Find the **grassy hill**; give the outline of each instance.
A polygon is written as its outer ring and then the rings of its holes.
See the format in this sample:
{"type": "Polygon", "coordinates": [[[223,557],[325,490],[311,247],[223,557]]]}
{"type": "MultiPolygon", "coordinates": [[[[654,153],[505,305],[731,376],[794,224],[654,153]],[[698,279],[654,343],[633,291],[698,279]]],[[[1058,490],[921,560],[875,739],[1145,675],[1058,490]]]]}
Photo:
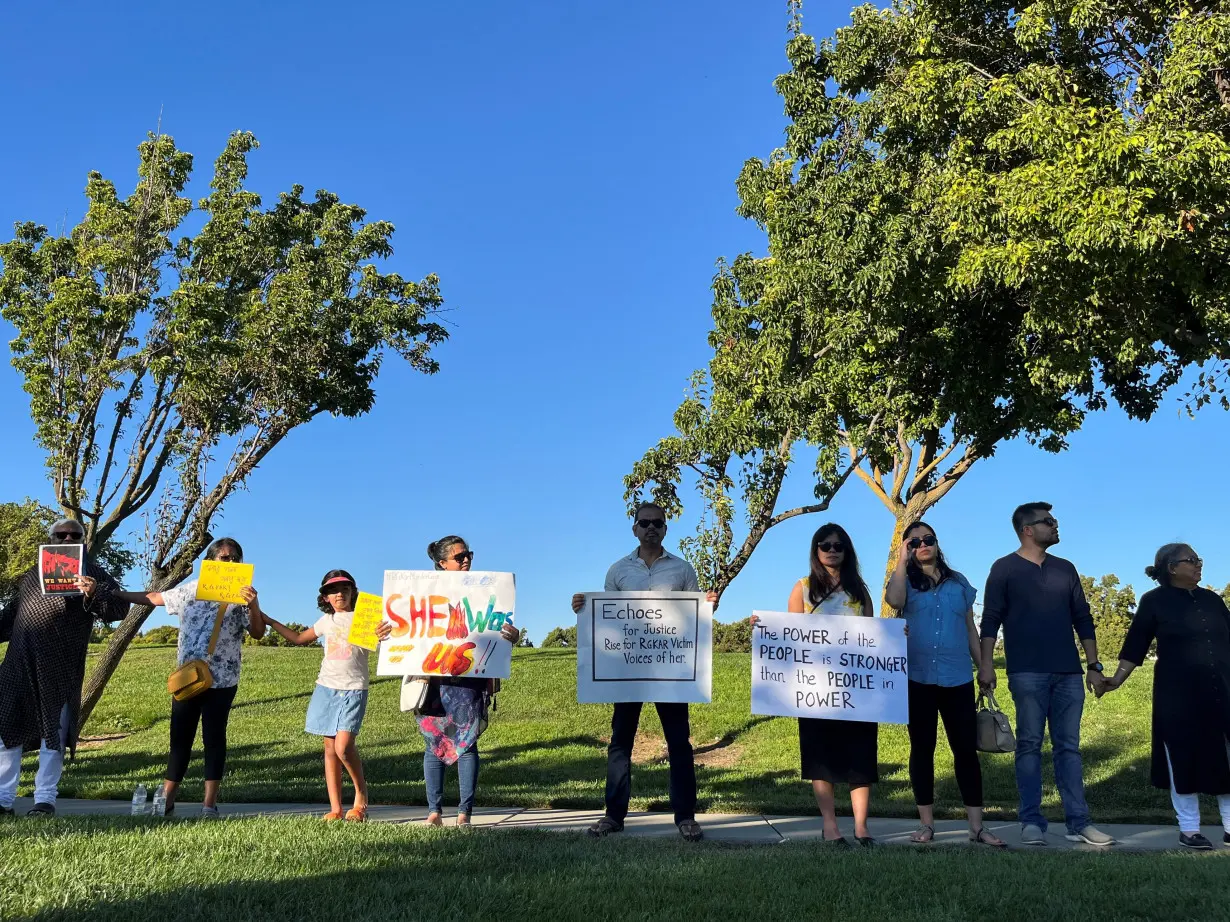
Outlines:
{"type": "MultiPolygon", "coordinates": [[[[611,707],[575,702],[575,651],[565,649],[519,650],[482,745],[479,805],[601,807],[611,707]]],[[[249,647],[244,650],[243,675],[230,726],[230,754],[223,798],[229,801],[326,801],[319,739],[303,733],[304,716],[321,658],[320,650],[249,647]]],[[[710,812],[814,813],[809,786],[799,779],[796,722],[750,715],[750,662],[747,654],[716,654],[714,666],[714,704],[692,706],[692,738],[697,751],[700,810],[710,812]]],[[[84,732],[91,737],[119,736],[83,747],[63,778],[63,796],[127,798],[137,782],[156,783],[165,768],[169,706],[164,679],[174,667],[173,647],[132,647],[84,732]]],[[[1151,666],[1146,666],[1120,691],[1101,700],[1088,699],[1083,726],[1086,783],[1094,820],[1173,822],[1168,796],[1148,786],[1151,666]]],[[[422,741],[412,718],[397,709],[397,679],[374,678],[366,721],[359,741],[375,803],[425,803],[421,766],[422,741]]],[[[904,727],[884,725],[880,733],[881,783],[873,789],[873,815],[914,815],[907,771],[908,743],[904,727]]],[[[651,706],[645,710],[635,756],[633,809],[666,808],[667,772],[659,723],[651,706]]],[[[988,815],[1014,817],[1016,796],[1012,756],[982,756],[988,815]]],[[[942,735],[937,754],[937,813],[962,815],[950,757],[942,735]]],[[[1048,813],[1058,820],[1062,815],[1050,777],[1049,750],[1044,756],[1048,813]]],[[[200,797],[200,762],[195,761],[185,785],[185,798],[200,797]]],[[[1012,708],[1001,674],[1001,705],[1012,708]]],[[[450,776],[450,797],[455,804],[455,780],[450,776]]]]}

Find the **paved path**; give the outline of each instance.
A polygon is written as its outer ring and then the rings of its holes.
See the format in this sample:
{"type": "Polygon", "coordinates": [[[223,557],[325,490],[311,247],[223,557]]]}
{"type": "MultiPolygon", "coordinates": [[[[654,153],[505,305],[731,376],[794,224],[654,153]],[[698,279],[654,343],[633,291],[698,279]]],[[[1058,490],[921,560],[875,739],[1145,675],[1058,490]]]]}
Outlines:
{"type": "MultiPolygon", "coordinates": [[[[697,817],[708,840],[744,844],[773,844],[820,839],[823,831],[819,816],[774,816],[755,814],[707,814],[697,817]]],[[[506,829],[540,829],[579,832],[598,819],[602,811],[584,810],[500,808],[476,808],[472,821],[475,827],[506,829]]],[[[1160,850],[1178,848],[1178,834],[1176,826],[1105,824],[1098,827],[1118,840],[1114,850],[1160,850]]],[[[220,811],[224,817],[279,816],[321,816],[328,808],[318,804],[263,804],[221,804],[220,811]]],[[[677,836],[670,813],[631,813],[627,819],[623,836],[677,836]]],[[[60,798],[57,807],[59,815],[127,815],[130,811],[130,802],[60,798]]],[[[870,830],[880,843],[909,845],[908,837],[918,824],[914,819],[871,819],[870,830]]],[[[373,805],[368,809],[371,822],[406,823],[420,822],[428,815],[424,806],[373,805]]],[[[969,846],[967,824],[952,820],[936,822],[936,843],[969,846]]],[[[987,821],[987,827],[1015,848],[1021,848],[1019,825],[1014,821],[987,821]]],[[[1049,848],[1104,851],[1090,846],[1067,842],[1062,824],[1052,825],[1047,837],[1049,848]]],[[[1205,826],[1203,832],[1220,850],[1230,854],[1230,848],[1223,848],[1221,827],[1205,826]]],[[[175,812],[178,818],[191,818],[199,815],[199,804],[179,803],[175,812]]],[[[33,804],[31,800],[20,798],[15,806],[20,816],[33,804]]],[[[848,817],[841,820],[844,834],[852,838],[852,822],[848,817]]],[[[445,818],[445,825],[455,825],[454,814],[445,818]]]]}

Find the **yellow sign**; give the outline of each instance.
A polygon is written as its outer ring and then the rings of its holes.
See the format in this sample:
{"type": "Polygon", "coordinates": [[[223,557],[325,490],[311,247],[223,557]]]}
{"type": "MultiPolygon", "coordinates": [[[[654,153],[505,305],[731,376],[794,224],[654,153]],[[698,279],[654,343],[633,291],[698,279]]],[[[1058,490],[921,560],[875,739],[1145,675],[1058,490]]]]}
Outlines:
{"type": "Polygon", "coordinates": [[[202,562],[200,577],[197,584],[196,599],[217,602],[222,602],[241,605],[245,603],[239,591],[241,588],[252,585],[254,565],[228,562],[206,560],[202,562]]]}
{"type": "Polygon", "coordinates": [[[383,601],[380,595],[360,592],[355,603],[353,620],[348,636],[348,643],[373,651],[378,649],[378,641],[376,629],[383,617],[383,601]]]}

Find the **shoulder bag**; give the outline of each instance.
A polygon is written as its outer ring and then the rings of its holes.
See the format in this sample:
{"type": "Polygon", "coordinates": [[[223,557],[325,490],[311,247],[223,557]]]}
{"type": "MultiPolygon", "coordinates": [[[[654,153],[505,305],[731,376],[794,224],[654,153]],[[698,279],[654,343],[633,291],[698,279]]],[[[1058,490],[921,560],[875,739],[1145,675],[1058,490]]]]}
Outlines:
{"type": "MultiPolygon", "coordinates": [[[[195,697],[213,686],[213,677],[206,659],[194,659],[185,663],[173,672],[168,679],[168,690],[175,701],[185,701],[195,697]]],[[[208,647],[206,657],[212,656],[215,650],[228,603],[220,603],[218,609],[208,647]]]]}

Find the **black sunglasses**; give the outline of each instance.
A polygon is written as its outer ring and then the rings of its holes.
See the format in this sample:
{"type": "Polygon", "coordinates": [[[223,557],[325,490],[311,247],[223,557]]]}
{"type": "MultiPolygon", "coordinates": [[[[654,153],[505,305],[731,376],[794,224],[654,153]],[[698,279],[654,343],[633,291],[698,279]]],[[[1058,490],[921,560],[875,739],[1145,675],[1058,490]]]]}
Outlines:
{"type": "Polygon", "coordinates": [[[937,544],[937,538],[933,535],[924,535],[926,536],[911,538],[907,543],[908,547],[915,550],[921,546],[931,547],[937,544]]]}
{"type": "Polygon", "coordinates": [[[1048,516],[1043,518],[1026,524],[1029,526],[1043,524],[1054,528],[1058,523],[1056,519],[1052,516],[1048,516]]]}
{"type": "Polygon", "coordinates": [[[75,539],[79,540],[79,539],[83,538],[83,534],[79,532],[74,531],[70,532],[54,532],[53,537],[58,540],[75,539]]]}
{"type": "Polygon", "coordinates": [[[459,563],[468,560],[472,560],[474,555],[472,551],[467,550],[448,559],[454,562],[459,563]]]}
{"type": "Polygon", "coordinates": [[[660,518],[650,519],[645,519],[638,519],[636,524],[642,529],[653,528],[663,529],[666,523],[664,519],[660,518]]]}
{"type": "Polygon", "coordinates": [[[817,546],[820,551],[828,553],[831,552],[844,552],[845,546],[841,541],[832,541],[819,543],[817,546]]]}
{"type": "Polygon", "coordinates": [[[1203,562],[1202,558],[1196,556],[1192,557],[1179,558],[1173,562],[1175,563],[1189,563],[1198,566],[1202,566],[1203,562]]]}

